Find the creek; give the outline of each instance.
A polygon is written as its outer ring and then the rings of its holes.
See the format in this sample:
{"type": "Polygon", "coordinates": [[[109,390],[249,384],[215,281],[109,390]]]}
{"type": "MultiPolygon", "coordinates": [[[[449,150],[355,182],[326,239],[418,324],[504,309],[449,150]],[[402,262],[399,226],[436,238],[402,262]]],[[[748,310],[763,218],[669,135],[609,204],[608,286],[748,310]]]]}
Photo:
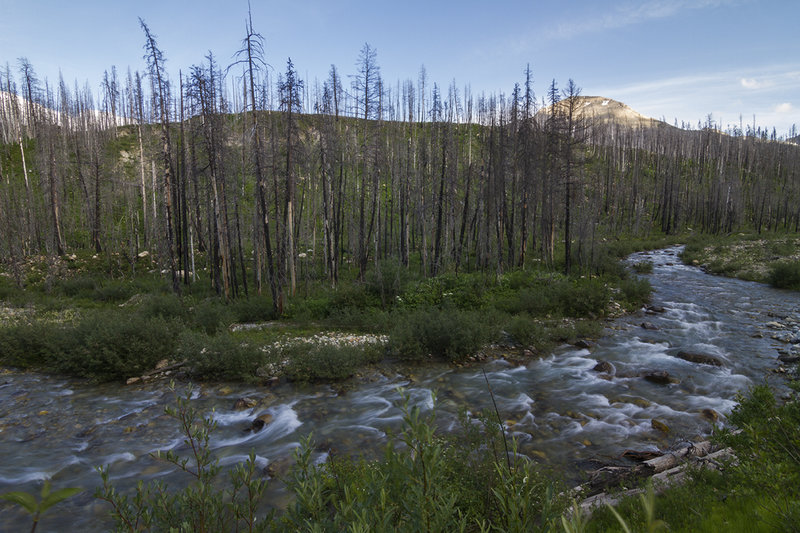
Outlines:
{"type": "MultiPolygon", "coordinates": [[[[409,403],[430,410],[436,402],[437,423],[445,430],[455,424],[458,413],[464,409],[472,413],[493,408],[483,372],[484,368],[509,433],[517,439],[520,451],[576,482],[594,464],[614,462],[625,449],[656,450],[709,435],[715,424],[724,425],[739,392],[766,380],[780,389],[784,381],[776,375],[778,348],[788,346],[772,338],[771,322],[800,314],[800,296],[760,284],[706,275],[699,268],[682,265],[676,248],[631,255],[627,262],[652,261],[654,273],[646,275],[654,287],[652,309],[608,322],[606,334],[587,350],[563,345],[547,356],[520,364],[502,359],[477,367],[425,366],[400,375],[374,375],[345,392],[329,385],[299,386],[284,383],[270,388],[244,385],[201,384],[192,390],[193,405],[218,423],[210,444],[224,466],[243,461],[252,449],[260,467],[280,470],[304,437],[311,433],[318,446],[317,459],[324,460],[329,447],[340,453],[376,452],[401,425],[401,386],[409,403]],[[675,357],[681,351],[705,354],[721,362],[721,366],[694,363],[675,357]],[[259,432],[245,431],[255,417],[266,412],[273,420],[259,432]],[[642,377],[651,371],[667,371],[673,383],[659,384],[642,377]],[[254,409],[235,410],[234,401],[242,396],[259,400],[254,409]],[[614,368],[605,374],[593,370],[599,361],[609,362],[614,368]],[[654,419],[666,425],[668,433],[656,427],[654,419]]],[[[123,386],[116,384],[99,385],[39,374],[3,370],[0,381],[0,492],[23,490],[38,493],[42,479],[52,478],[54,487],[79,486],[87,490],[59,506],[43,518],[39,530],[107,530],[109,506],[91,496],[101,479],[94,467],[110,464],[110,476],[118,490],[129,490],[140,480],[182,484],[187,476],[149,455],[158,450],[186,451],[176,421],[164,415],[164,407],[174,404],[175,395],[163,382],[123,386]]],[[[15,530],[30,521],[18,511],[4,504],[0,509],[0,530],[15,530]]],[[[285,506],[287,495],[275,484],[267,493],[276,507],[285,506]]],[[[177,384],[177,394],[185,393],[185,384],[177,384]]]]}

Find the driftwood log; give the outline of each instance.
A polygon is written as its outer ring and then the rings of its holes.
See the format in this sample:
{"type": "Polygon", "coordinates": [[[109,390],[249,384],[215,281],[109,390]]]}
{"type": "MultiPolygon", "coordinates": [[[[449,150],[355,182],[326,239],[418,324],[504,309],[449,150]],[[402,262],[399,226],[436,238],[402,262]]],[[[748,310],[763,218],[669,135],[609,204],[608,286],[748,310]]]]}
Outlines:
{"type": "Polygon", "coordinates": [[[659,493],[669,486],[683,482],[686,476],[686,466],[691,465],[719,469],[722,461],[735,457],[730,447],[714,451],[711,442],[704,441],[699,443],[691,443],[676,450],[644,461],[632,467],[612,466],[601,467],[590,475],[590,480],[574,489],[576,496],[585,498],[579,502],[579,508],[584,515],[589,516],[598,506],[615,505],[625,498],[643,493],[644,489],[638,488],[611,494],[605,492],[608,488],[618,486],[624,482],[636,479],[651,478],[654,482],[654,491],[659,493]]]}

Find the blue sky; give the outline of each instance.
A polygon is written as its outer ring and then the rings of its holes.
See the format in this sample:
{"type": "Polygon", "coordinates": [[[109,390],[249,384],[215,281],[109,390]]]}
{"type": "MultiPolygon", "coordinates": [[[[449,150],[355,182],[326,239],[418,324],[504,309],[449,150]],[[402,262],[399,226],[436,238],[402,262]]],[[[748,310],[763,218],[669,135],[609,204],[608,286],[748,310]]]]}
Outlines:
{"type": "MultiPolygon", "coordinates": [[[[252,0],[254,29],[265,36],[267,61],[281,72],[290,56],[301,76],[313,84],[314,78],[324,79],[333,63],[343,76],[354,72],[359,51],[366,41],[375,49],[384,80],[394,86],[397,80],[416,79],[423,63],[430,81],[446,87],[454,80],[459,88],[469,85],[473,93],[510,92],[515,82],[522,82],[526,64],[531,64],[537,95],[544,95],[552,78],[562,87],[572,77],[585,94],[615,98],[650,116],[694,124],[710,115],[720,124],[754,123],[785,134],[794,123],[800,128],[800,0],[663,0],[463,1],[296,0],[292,2],[252,0]]],[[[70,87],[74,80],[98,88],[104,71],[114,65],[123,75],[128,68],[144,70],[143,37],[136,17],[142,17],[156,35],[173,74],[201,62],[210,49],[223,66],[230,62],[244,35],[248,1],[108,0],[0,0],[0,63],[16,67],[17,57],[28,57],[39,76],[57,84],[59,68],[70,87]]]]}

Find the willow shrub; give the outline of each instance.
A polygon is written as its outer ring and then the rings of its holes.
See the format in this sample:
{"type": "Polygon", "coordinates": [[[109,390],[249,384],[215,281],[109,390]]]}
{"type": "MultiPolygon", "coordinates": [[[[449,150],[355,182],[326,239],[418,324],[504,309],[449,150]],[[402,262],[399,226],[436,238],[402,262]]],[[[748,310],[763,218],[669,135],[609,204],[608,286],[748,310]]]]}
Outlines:
{"type": "Polygon", "coordinates": [[[778,288],[796,290],[800,290],[800,261],[783,261],[771,264],[767,280],[771,286],[778,288]]]}
{"type": "Polygon", "coordinates": [[[461,361],[474,354],[485,344],[497,338],[499,330],[491,316],[484,312],[474,311],[466,311],[448,306],[444,308],[430,307],[416,308],[399,314],[390,334],[390,347],[393,353],[402,359],[419,361],[431,358],[445,359],[451,361],[461,361]]]}

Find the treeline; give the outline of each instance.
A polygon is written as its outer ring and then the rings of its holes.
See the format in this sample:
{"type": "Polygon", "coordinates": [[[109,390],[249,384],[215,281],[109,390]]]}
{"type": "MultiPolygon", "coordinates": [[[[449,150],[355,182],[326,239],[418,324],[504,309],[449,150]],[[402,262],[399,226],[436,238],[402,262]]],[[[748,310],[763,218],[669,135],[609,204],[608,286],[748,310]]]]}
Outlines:
{"type": "Polygon", "coordinates": [[[797,231],[800,224],[800,148],[754,131],[723,134],[710,124],[692,132],[666,125],[634,127],[594,119],[582,110],[588,103],[572,80],[561,90],[554,80],[540,97],[535,94],[530,67],[510,94],[473,95],[469,89],[430,83],[423,67],[417,79],[388,84],[382,79],[375,49],[365,43],[353,74],[343,77],[334,65],[324,81],[301,80],[290,58],[279,73],[267,68],[263,38],[250,25],[234,64],[221,66],[211,53],[176,79],[168,79],[164,54],[142,20],[147,68],[121,76],[114,68],[105,73],[97,101],[91,88],[39,79],[26,59],[0,73],[2,87],[0,165],[0,254],[13,266],[32,254],[69,254],[83,250],[115,255],[135,268],[136,258],[149,254],[170,277],[175,291],[201,277],[227,299],[253,293],[269,295],[279,313],[301,276],[326,277],[334,286],[344,274],[362,277],[388,260],[433,276],[441,272],[477,269],[503,271],[539,262],[569,271],[593,267],[601,240],[692,230],[717,233],[741,229],[797,231]]]}

